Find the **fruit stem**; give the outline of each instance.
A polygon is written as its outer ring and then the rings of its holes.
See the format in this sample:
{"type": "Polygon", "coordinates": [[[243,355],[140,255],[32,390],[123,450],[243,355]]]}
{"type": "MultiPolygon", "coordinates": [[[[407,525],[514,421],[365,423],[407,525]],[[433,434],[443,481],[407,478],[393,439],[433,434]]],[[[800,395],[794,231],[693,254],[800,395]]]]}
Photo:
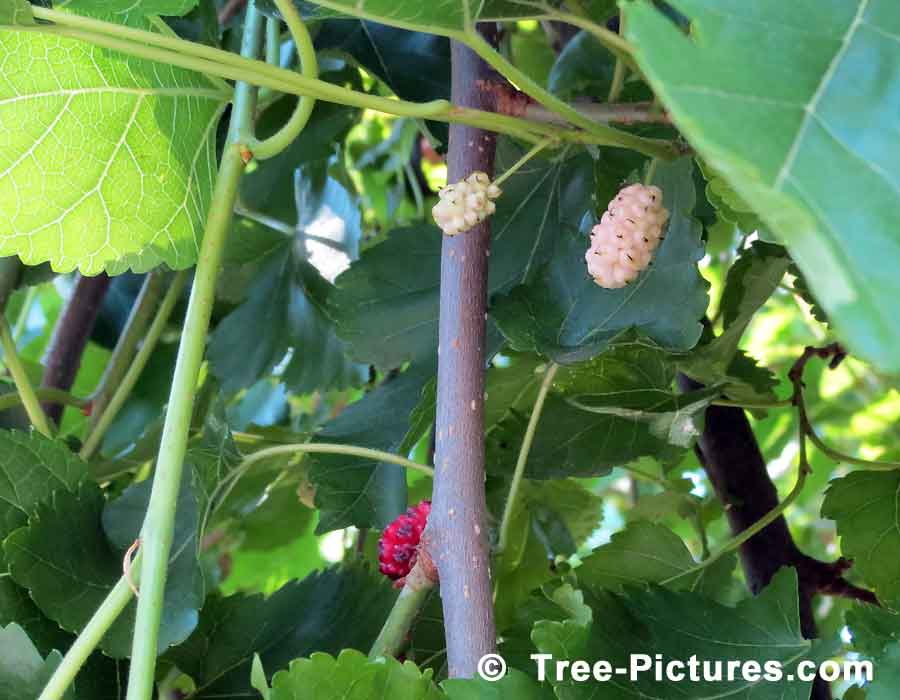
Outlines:
{"type": "Polygon", "coordinates": [[[500,176],[494,180],[492,184],[499,186],[501,184],[541,151],[556,139],[551,137],[548,137],[534,146],[500,176]]]}
{"type": "Polygon", "coordinates": [[[11,375],[23,405],[33,426],[41,433],[48,438],[52,437],[52,431],[47,417],[39,401],[34,388],[18,355],[16,345],[8,322],[4,314],[0,311],[0,345],[3,351],[3,360],[11,375]]]}
{"type": "Polygon", "coordinates": [[[369,659],[373,660],[381,657],[398,655],[406,643],[411,628],[418,614],[436,583],[433,566],[421,547],[416,563],[406,578],[402,589],[391,611],[369,653],[369,659]]]}

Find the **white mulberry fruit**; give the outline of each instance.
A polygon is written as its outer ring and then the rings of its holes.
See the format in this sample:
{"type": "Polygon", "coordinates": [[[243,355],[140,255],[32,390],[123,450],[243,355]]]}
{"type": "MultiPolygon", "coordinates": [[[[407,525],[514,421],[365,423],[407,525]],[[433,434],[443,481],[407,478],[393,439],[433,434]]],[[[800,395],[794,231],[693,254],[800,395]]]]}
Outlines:
{"type": "Polygon", "coordinates": [[[600,221],[592,230],[590,246],[585,255],[589,274],[599,286],[609,289],[621,288],[628,284],[650,265],[654,252],[663,238],[663,232],[670,213],[662,206],[662,192],[658,187],[633,184],[623,188],[609,204],[600,221]]]}
{"type": "Polygon", "coordinates": [[[489,176],[485,172],[475,171],[464,180],[443,187],[439,193],[440,200],[432,209],[434,220],[447,236],[453,236],[468,230],[495,212],[496,206],[494,202],[502,193],[499,187],[491,183],[489,176]]]}

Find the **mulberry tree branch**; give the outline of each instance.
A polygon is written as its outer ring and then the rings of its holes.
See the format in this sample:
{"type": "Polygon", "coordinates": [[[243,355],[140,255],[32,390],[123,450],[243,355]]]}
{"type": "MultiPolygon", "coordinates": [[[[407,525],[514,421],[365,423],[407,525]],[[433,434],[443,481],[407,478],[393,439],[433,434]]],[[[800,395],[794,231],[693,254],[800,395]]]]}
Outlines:
{"type": "MultiPolygon", "coordinates": [[[[90,337],[112,279],[103,272],[95,277],[79,276],[73,291],[58,321],[45,356],[45,369],[42,382],[42,387],[67,391],[72,387],[80,366],[83,353],[90,337]]],[[[60,404],[49,404],[44,407],[48,418],[56,424],[60,423],[64,407],[60,404]]]]}
{"type": "MultiPolygon", "coordinates": [[[[490,227],[489,219],[462,234],[443,238],[441,271],[435,475],[431,514],[423,541],[439,575],[446,634],[449,677],[473,677],[480,657],[496,650],[496,635],[489,572],[490,557],[484,484],[484,432],[485,328],[490,227]]],[[[475,171],[493,174],[496,139],[494,133],[454,123],[450,129],[448,161],[448,182],[457,182],[475,171]]],[[[455,41],[452,46],[452,102],[462,107],[491,110],[494,98],[476,84],[491,74],[490,68],[468,48],[455,41]]]]}

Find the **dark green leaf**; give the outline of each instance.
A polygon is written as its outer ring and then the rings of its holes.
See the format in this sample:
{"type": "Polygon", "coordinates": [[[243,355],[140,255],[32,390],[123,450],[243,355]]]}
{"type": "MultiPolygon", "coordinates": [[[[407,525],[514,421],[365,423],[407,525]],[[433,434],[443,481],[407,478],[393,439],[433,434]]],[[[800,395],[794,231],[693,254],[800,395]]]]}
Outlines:
{"type": "Polygon", "coordinates": [[[756,365],[753,360],[739,351],[739,343],[754,316],[775,291],[791,264],[784,248],[778,245],[757,241],[743,251],[729,270],[721,301],[722,333],[704,343],[679,363],[684,372],[696,380],[708,384],[727,382],[726,394],[738,400],[769,400],[773,398],[772,389],[778,384],[769,371],[756,365]]]}
{"type": "Polygon", "coordinates": [[[289,239],[284,239],[284,245],[268,255],[244,303],[222,320],[211,335],[208,355],[212,371],[220,380],[225,391],[230,393],[248,387],[273,370],[292,349],[293,356],[284,373],[284,379],[297,393],[307,393],[318,388],[339,388],[362,381],[364,368],[345,359],[342,344],[335,335],[332,325],[321,309],[330,286],[310,263],[298,258],[289,239]]]}
{"type": "MultiPolygon", "coordinates": [[[[61,653],[53,651],[44,659],[22,628],[15,624],[9,624],[6,628],[0,627],[0,648],[3,652],[0,656],[0,700],[20,700],[37,697],[62,659],[61,653]]],[[[67,700],[73,700],[74,695],[71,690],[63,697],[67,700]]]]}
{"type": "Polygon", "coordinates": [[[835,520],[843,554],[855,561],[854,568],[874,590],[880,600],[889,603],[900,601],[900,531],[897,527],[900,510],[896,495],[900,488],[900,470],[885,471],[857,471],[831,482],[822,505],[822,516],[835,520]]]}
{"type": "MultiPolygon", "coordinates": [[[[604,659],[614,668],[630,668],[629,654],[662,654],[663,658],[685,660],[695,656],[704,662],[723,664],[722,681],[676,682],[664,678],[657,680],[652,672],[646,672],[627,682],[615,678],[604,684],[604,700],[615,700],[639,697],[706,699],[725,697],[772,700],[809,698],[810,682],[787,681],[786,674],[793,673],[798,662],[806,659],[823,660],[832,650],[814,646],[801,636],[796,573],[792,569],[783,569],[762,593],[731,608],[719,605],[694,593],[676,592],[661,588],[632,590],[625,596],[604,592],[590,598],[594,622],[587,626],[574,621],[537,623],[533,635],[539,650],[560,659],[604,659]],[[760,679],[755,682],[744,680],[739,673],[732,682],[727,679],[723,665],[734,661],[755,662],[760,666],[760,679]],[[783,663],[785,677],[767,682],[762,679],[762,667],[768,660],[783,663]]],[[[570,700],[593,697],[598,687],[591,683],[577,683],[568,678],[560,682],[550,677],[559,698],[570,700]]]]}
{"type": "Polygon", "coordinates": [[[321,653],[312,654],[310,658],[302,658],[291,662],[289,669],[274,675],[271,700],[298,700],[305,698],[320,700],[343,700],[351,698],[393,698],[400,700],[441,700],[443,695],[431,680],[431,671],[420,672],[413,662],[401,663],[391,656],[378,661],[371,661],[361,652],[350,649],[341,652],[337,658],[321,653]]]}
{"type": "MultiPolygon", "coordinates": [[[[322,454],[310,457],[309,477],[316,488],[316,505],[321,509],[318,533],[349,526],[383,528],[406,508],[406,476],[403,467],[355,457],[322,454]]],[[[422,399],[424,390],[433,375],[433,369],[413,367],[398,376],[389,378],[359,401],[346,408],[338,417],[326,424],[316,437],[317,441],[358,445],[388,451],[395,451],[406,441],[411,415],[422,399]]]]}
{"type": "Polygon", "coordinates": [[[548,87],[550,91],[567,100],[579,95],[602,96],[604,100],[608,94],[614,71],[615,58],[606,47],[588,32],[582,31],[567,43],[553,67],[548,80],[548,87]]]}
{"type": "Polygon", "coordinates": [[[301,581],[290,582],[269,597],[236,595],[226,598],[210,597],[203,610],[199,626],[187,641],[169,652],[169,656],[178,667],[191,676],[197,685],[196,698],[235,699],[250,695],[250,668],[254,653],[258,653],[268,673],[287,667],[292,660],[318,651],[334,654],[345,648],[369,649],[388,614],[396,594],[384,577],[358,565],[336,567],[316,573],[301,581]]]}
{"type": "Polygon", "coordinates": [[[690,216],[695,202],[691,159],[684,158],[658,168],[653,182],[662,188],[665,206],[671,213],[667,234],[650,268],[628,287],[615,290],[602,289],[585,273],[584,254],[589,242],[582,233],[570,231],[563,233],[552,258],[532,283],[518,287],[495,303],[492,312],[501,330],[517,350],[538,352],[559,362],[570,363],[590,358],[602,351],[620,333],[630,328],[637,328],[661,345],[674,350],[688,350],[697,342],[701,332],[700,320],[707,306],[706,284],[697,272],[697,262],[702,256],[699,227],[690,216]]]}
{"type": "MultiPolygon", "coordinates": [[[[676,371],[671,355],[647,340],[629,335],[589,362],[561,369],[548,396],[527,462],[526,474],[532,478],[544,479],[565,476],[595,476],[605,474],[613,467],[646,455],[652,456],[665,463],[674,463],[699,434],[701,414],[718,391],[714,389],[678,395],[671,390],[676,371]]],[[[497,474],[512,473],[528,419],[532,401],[524,401],[488,432],[488,471],[497,474]]],[[[523,383],[525,394],[533,390],[523,383]]]]}
{"type": "Polygon", "coordinates": [[[28,518],[39,504],[48,499],[53,492],[58,489],[73,491],[88,474],[87,465],[62,442],[49,439],[36,432],[29,433],[0,430],[0,534],[0,541],[13,530],[26,524],[28,518]]]}
{"type": "MultiPolygon", "coordinates": [[[[662,584],[676,590],[686,589],[694,591],[704,584],[704,578],[715,572],[709,567],[697,570],[697,563],[681,539],[665,526],[635,520],[624,529],[613,535],[611,541],[593,551],[575,571],[580,585],[598,594],[602,590],[621,591],[627,587],[649,583],[662,584]]],[[[732,558],[728,572],[734,563],[732,558]]]]}
{"type": "Polygon", "coordinates": [[[636,59],[653,88],[693,146],[789,247],[792,255],[849,347],[886,371],[900,371],[900,331],[893,306],[883,301],[900,296],[900,284],[893,262],[900,257],[898,226],[900,161],[893,132],[884,126],[895,122],[900,18],[891,0],[831,0],[820,2],[672,0],[671,5],[691,19],[690,35],[683,33],[647,0],[625,6],[626,37],[637,46],[636,59]]]}
{"type": "Polygon", "coordinates": [[[15,584],[9,576],[2,576],[0,580],[0,627],[14,622],[23,628],[39,651],[43,654],[47,654],[54,649],[65,649],[71,641],[71,637],[54,622],[48,619],[35,605],[25,589],[15,584]]]}
{"type": "MultiPolygon", "coordinates": [[[[124,551],[136,538],[145,513],[150,481],[132,487],[104,510],[103,494],[93,483],[84,483],[77,494],[58,490],[47,503],[38,506],[28,525],[13,532],[4,543],[13,581],[28,589],[38,608],[68,631],[78,633],[120,577],[124,551]],[[104,533],[104,524],[111,541],[104,533]]],[[[161,650],[184,639],[194,627],[203,596],[202,578],[196,563],[196,501],[190,489],[182,487],[180,505],[159,645],[161,650]]],[[[124,657],[130,654],[135,604],[133,600],[102,640],[101,647],[110,656],[124,657]]]]}

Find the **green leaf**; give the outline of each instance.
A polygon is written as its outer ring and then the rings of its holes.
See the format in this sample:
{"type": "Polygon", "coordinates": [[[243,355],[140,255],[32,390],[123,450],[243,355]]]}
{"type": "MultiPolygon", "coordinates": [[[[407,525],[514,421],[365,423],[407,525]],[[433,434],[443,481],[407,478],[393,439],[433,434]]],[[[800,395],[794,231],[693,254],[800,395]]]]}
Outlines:
{"type": "Polygon", "coordinates": [[[602,289],[585,273],[584,254],[589,244],[583,233],[563,232],[552,258],[532,283],[517,287],[508,295],[497,300],[492,312],[501,330],[516,350],[538,352],[558,362],[570,363],[588,359],[601,352],[620,332],[636,327],[664,347],[675,350],[688,350],[698,341],[701,331],[700,320],[707,306],[706,284],[697,272],[697,262],[703,255],[699,226],[691,217],[695,201],[691,159],[684,158],[659,166],[653,182],[662,188],[665,206],[671,213],[667,234],[656,255],[651,267],[629,286],[615,290],[602,289]]]}
{"type": "MultiPolygon", "coordinates": [[[[515,0],[448,0],[437,3],[422,4],[417,0],[368,0],[362,4],[354,0],[314,0],[318,10],[315,16],[326,17],[349,15],[415,31],[451,36],[458,35],[474,27],[475,22],[523,19],[543,15],[539,7],[533,7],[515,0]]],[[[294,0],[295,4],[299,4],[299,0],[294,0]]]]}
{"type": "Polygon", "coordinates": [[[739,350],[740,341],[754,316],[775,291],[792,263],[784,248],[774,244],[757,241],[743,251],[729,270],[721,300],[723,332],[703,343],[678,364],[683,371],[695,380],[707,384],[727,382],[726,393],[737,400],[771,400],[774,396],[772,390],[778,383],[767,369],[757,366],[753,360],[739,350]]]}
{"type": "Polygon", "coordinates": [[[549,686],[539,684],[529,675],[517,669],[511,668],[504,677],[497,681],[488,681],[481,678],[465,679],[452,679],[441,682],[441,687],[449,700],[554,700],[554,694],[549,686]]]}
{"type": "MultiPolygon", "coordinates": [[[[635,679],[615,677],[603,684],[605,700],[615,700],[639,697],[705,699],[727,697],[770,700],[808,698],[811,682],[788,681],[786,677],[802,659],[822,660],[832,650],[814,646],[801,636],[796,573],[791,568],[779,571],[761,595],[742,602],[735,608],[721,606],[691,592],[675,592],[662,588],[632,590],[625,596],[602,592],[590,599],[594,622],[586,627],[574,621],[537,623],[533,636],[540,651],[561,659],[604,659],[614,668],[630,668],[630,654],[661,655],[665,659],[687,660],[695,655],[704,663],[720,662],[723,666],[723,678],[719,681],[688,681],[687,668],[684,682],[655,678],[652,671],[638,674],[635,679]],[[759,681],[745,681],[739,673],[734,681],[729,681],[724,669],[727,662],[752,662],[760,666],[759,681]],[[762,667],[768,660],[783,663],[785,677],[768,682],[762,679],[762,667]]],[[[560,700],[572,700],[595,697],[597,684],[573,682],[570,677],[559,681],[552,675],[548,677],[560,700]]]]}
{"type": "MultiPolygon", "coordinates": [[[[385,241],[363,252],[362,257],[336,280],[336,290],[329,300],[330,313],[335,318],[340,336],[350,344],[352,355],[360,361],[370,362],[385,370],[401,366],[406,361],[434,361],[437,343],[441,236],[436,226],[421,226],[391,231],[385,241]]],[[[582,154],[554,162],[536,158],[504,183],[504,196],[497,201],[497,212],[491,218],[492,239],[488,287],[489,296],[504,291],[532,277],[537,267],[551,256],[559,231],[565,228],[574,229],[589,207],[592,184],[592,161],[582,154]]],[[[507,142],[501,142],[498,158],[498,171],[518,158],[520,151],[507,142]]]]}
{"type": "Polygon", "coordinates": [[[375,22],[343,19],[325,21],[316,35],[315,46],[318,51],[334,51],[349,54],[355,62],[382,80],[401,99],[421,102],[450,98],[450,46],[446,38],[423,32],[411,32],[375,22]]]}
{"type": "Polygon", "coordinates": [[[535,481],[527,480],[522,482],[521,498],[533,519],[533,526],[546,547],[548,555],[571,555],[596,530],[602,519],[602,499],[574,479],[535,481]]]}
{"type": "Polygon", "coordinates": [[[27,591],[14,583],[10,576],[2,576],[0,580],[0,627],[14,622],[23,628],[40,652],[46,654],[55,649],[65,649],[71,642],[71,637],[54,622],[48,619],[35,605],[29,596],[27,591]]]}
{"type": "MultiPolygon", "coordinates": [[[[62,659],[61,653],[53,651],[44,660],[22,628],[15,624],[11,624],[4,628],[0,626],[0,646],[3,650],[0,660],[0,700],[19,700],[37,697],[62,659]]],[[[67,700],[72,700],[74,696],[71,690],[63,697],[67,700]]]]}
{"type": "Polygon", "coordinates": [[[95,13],[102,13],[114,15],[129,15],[133,13],[143,15],[183,16],[189,12],[197,5],[199,0],[69,0],[65,3],[66,9],[78,12],[95,13]]]}
{"type": "Polygon", "coordinates": [[[548,81],[548,90],[567,100],[579,95],[601,95],[605,98],[609,91],[614,72],[615,58],[594,36],[585,31],[581,31],[572,40],[568,42],[560,53],[551,71],[548,81]]]}
{"type": "Polygon", "coordinates": [[[336,658],[322,652],[292,661],[288,670],[277,673],[273,680],[271,700],[301,700],[305,698],[320,700],[343,700],[371,698],[396,698],[400,700],[441,700],[443,695],[431,680],[431,671],[422,672],[411,662],[402,663],[391,657],[370,661],[364,654],[347,648],[336,658]]]}
{"type": "Polygon", "coordinates": [[[642,521],[628,523],[625,529],[614,534],[610,542],[594,550],[575,571],[580,585],[596,593],[603,590],[620,592],[628,586],[653,583],[666,585],[677,590],[684,589],[695,590],[709,571],[709,567],[698,571],[693,571],[698,565],[680,537],[664,526],[642,521]]]}
{"type": "MultiPolygon", "coordinates": [[[[525,473],[532,478],[544,479],[565,476],[597,476],[607,473],[611,468],[644,456],[652,456],[665,463],[675,463],[699,435],[703,411],[718,391],[714,388],[681,396],[671,391],[676,369],[671,355],[648,340],[627,334],[610,348],[589,362],[560,369],[545,405],[528,459],[525,473]]],[[[497,474],[512,473],[531,410],[530,402],[523,407],[517,406],[488,433],[488,471],[497,474]]]]}
{"type": "Polygon", "coordinates": [[[822,516],[834,520],[841,540],[841,551],[845,556],[854,560],[854,569],[873,589],[881,601],[891,604],[900,601],[900,532],[897,527],[900,510],[896,497],[900,487],[900,470],[885,471],[856,471],[844,477],[831,481],[822,506],[822,516]]]}
{"type": "Polygon", "coordinates": [[[51,440],[36,432],[28,433],[2,430],[0,434],[0,483],[0,541],[14,530],[26,524],[28,518],[40,503],[47,500],[56,489],[74,491],[88,473],[88,466],[62,442],[51,440]]]}
{"type": "MultiPolygon", "coordinates": [[[[56,491],[48,502],[38,506],[28,525],[13,532],[4,543],[12,580],[27,589],[38,607],[65,630],[78,633],[121,576],[124,551],[136,539],[146,509],[150,480],[130,488],[104,510],[104,498],[99,488],[91,482],[84,483],[76,494],[66,491],[56,491]]],[[[197,612],[203,601],[202,578],[196,563],[196,503],[191,490],[182,486],[172,559],[159,643],[160,650],[185,638],[196,624],[197,612]]],[[[102,640],[101,647],[108,655],[121,658],[130,655],[135,604],[133,600],[102,640]]]]}
{"type": "MultiPolygon", "coordinates": [[[[194,698],[239,698],[251,695],[250,676],[253,657],[258,654],[265,669],[271,673],[286,667],[294,659],[317,652],[336,653],[345,648],[368,649],[376,637],[393,603],[396,593],[384,577],[358,564],[334,567],[311,575],[302,581],[292,581],[270,596],[250,596],[210,597],[204,607],[198,627],[187,641],[169,652],[168,657],[195,681],[198,690],[194,698]]],[[[272,698],[278,698],[278,673],[272,698]]]]}
{"type": "Polygon", "coordinates": [[[0,79],[0,132],[5,134],[0,167],[0,255],[19,255],[28,266],[49,261],[56,272],[79,270],[84,273],[146,271],[162,263],[181,270],[195,263],[216,173],[216,125],[228,95],[199,74],[130,57],[52,34],[0,30],[0,61],[5,66],[0,79]],[[29,119],[22,119],[22,104],[27,106],[29,119]]]}
{"type": "Polygon", "coordinates": [[[31,8],[31,4],[25,0],[3,0],[0,6],[0,25],[30,25],[34,24],[34,20],[31,8]]]}
{"type": "Polygon", "coordinates": [[[675,122],[699,153],[769,225],[777,238],[785,243],[850,349],[887,371],[900,372],[900,332],[892,306],[883,301],[900,295],[900,287],[893,263],[900,255],[898,228],[900,160],[894,135],[882,125],[893,123],[898,95],[893,71],[900,58],[900,16],[891,0],[870,0],[784,3],[779,0],[744,3],[734,0],[672,0],[671,4],[691,20],[691,35],[686,35],[645,0],[625,6],[626,38],[637,46],[635,58],[675,122]]]}
{"type": "Polygon", "coordinates": [[[291,239],[285,238],[282,246],[268,255],[250,291],[247,300],[221,321],[211,335],[208,353],[211,370],[221,382],[224,391],[231,393],[250,386],[281,363],[290,350],[294,355],[284,371],[284,379],[296,393],[308,393],[316,389],[341,388],[361,382],[364,378],[365,368],[344,358],[343,346],[322,308],[330,286],[310,263],[297,257],[291,239]]]}
{"type": "MultiPolygon", "coordinates": [[[[383,528],[406,508],[406,475],[403,467],[350,456],[321,454],[310,456],[309,478],[316,487],[316,506],[321,509],[317,532],[322,533],[348,526],[383,528]]],[[[390,377],[360,400],[344,409],[338,417],[327,423],[317,435],[317,441],[349,444],[396,452],[406,440],[411,415],[420,402],[427,384],[433,375],[433,369],[413,367],[398,376],[390,377]]]]}

